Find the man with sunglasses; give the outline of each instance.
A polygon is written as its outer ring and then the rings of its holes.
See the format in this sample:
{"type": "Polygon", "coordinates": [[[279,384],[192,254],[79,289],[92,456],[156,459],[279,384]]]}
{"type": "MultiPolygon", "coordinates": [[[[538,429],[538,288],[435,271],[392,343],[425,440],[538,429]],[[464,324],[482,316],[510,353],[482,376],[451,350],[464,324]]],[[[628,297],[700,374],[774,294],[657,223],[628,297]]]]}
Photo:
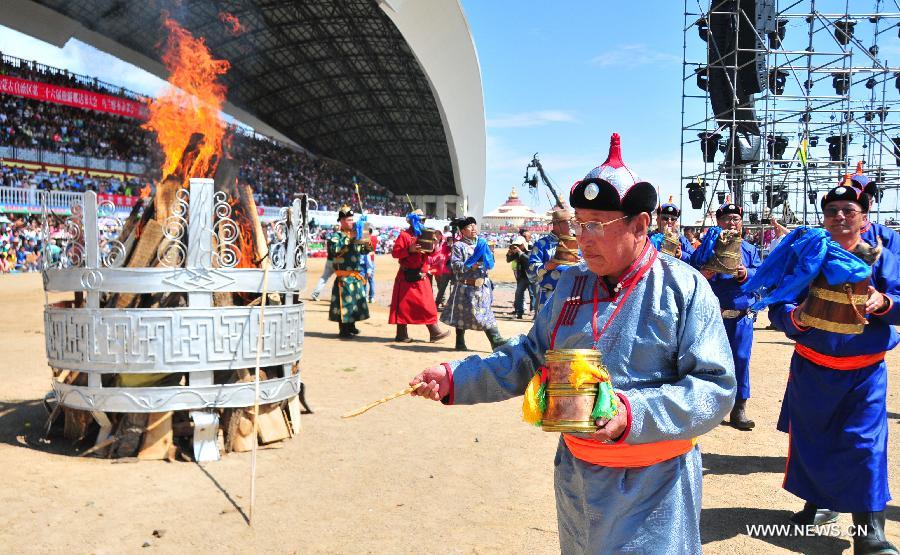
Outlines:
{"type": "MultiPolygon", "coordinates": [[[[808,295],[805,290],[795,302],[773,305],[768,310],[773,324],[798,344],[791,360],[789,377],[778,423],[778,430],[789,434],[789,455],[783,487],[805,501],[804,509],[792,517],[793,522],[804,525],[821,525],[837,520],[839,512],[850,512],[855,526],[854,554],[898,554],[896,547],[886,540],[884,532],[886,503],[890,499],[887,462],[888,426],[886,409],[887,377],[885,353],[900,344],[900,335],[894,327],[900,324],[900,261],[886,248],[872,266],[865,308],[867,322],[861,334],[844,334],[800,325],[794,312],[808,295]]],[[[830,190],[822,200],[825,230],[844,250],[853,252],[862,242],[861,232],[869,206],[869,198],[848,181],[830,190]]]]}
{"type": "Polygon", "coordinates": [[[661,205],[656,209],[657,221],[657,229],[655,233],[651,235],[660,234],[664,235],[667,231],[678,236],[680,247],[679,257],[682,261],[689,262],[692,254],[695,250],[688,238],[679,233],[679,225],[680,209],[672,201],[671,196],[669,202],[661,205]]]}
{"type": "Polygon", "coordinates": [[[715,428],[733,404],[735,383],[732,362],[717,302],[706,280],[689,266],[674,258],[660,256],[647,237],[651,214],[656,206],[656,190],[650,183],[637,179],[622,161],[618,134],[613,135],[608,159],[571,188],[569,200],[576,213],[572,223],[584,259],[561,274],[556,292],[542,308],[529,333],[513,338],[489,357],[472,357],[427,368],[410,381],[414,394],[450,405],[495,402],[524,394],[529,383],[543,379],[546,351],[566,349],[597,349],[611,378],[617,412],[612,418],[596,418],[594,433],[562,434],[554,463],[554,476],[560,544],[562,553],[701,553],[700,525],[702,466],[697,437],[715,428]]]}
{"type": "MultiPolygon", "coordinates": [[[[746,402],[750,395],[750,384],[749,367],[753,341],[753,330],[754,320],[748,316],[748,309],[755,299],[753,295],[742,291],[740,286],[754,275],[761,262],[761,258],[758,249],[748,241],[743,241],[741,247],[741,260],[736,276],[703,271],[719,301],[721,315],[728,337],[731,349],[737,382],[737,393],[734,406],[729,416],[730,425],[739,430],[748,431],[755,427],[755,422],[746,416],[746,402]]],[[[716,212],[717,224],[721,229],[743,233],[742,220],[743,208],[730,202],[721,206],[716,212]]]]}

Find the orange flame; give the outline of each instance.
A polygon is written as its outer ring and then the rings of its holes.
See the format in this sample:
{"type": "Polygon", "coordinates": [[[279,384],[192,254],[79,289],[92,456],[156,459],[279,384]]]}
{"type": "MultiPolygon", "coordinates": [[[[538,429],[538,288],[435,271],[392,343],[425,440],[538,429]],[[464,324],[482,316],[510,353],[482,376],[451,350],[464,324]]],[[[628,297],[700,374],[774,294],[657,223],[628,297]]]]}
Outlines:
{"type": "Polygon", "coordinates": [[[149,103],[150,117],[144,128],[154,132],[165,156],[162,172],[163,179],[176,172],[180,164],[185,165],[176,174],[182,179],[209,176],[221,154],[221,142],[226,129],[220,115],[227,88],[216,80],[228,71],[230,65],[227,61],[214,59],[202,38],[196,38],[165,14],[163,24],[169,33],[164,49],[162,61],[170,72],[169,87],[157,98],[149,103]],[[196,145],[196,157],[182,161],[185,150],[192,142],[192,134],[195,142],[198,134],[203,136],[196,145]]]}
{"type": "Polygon", "coordinates": [[[218,15],[220,21],[228,27],[228,32],[233,36],[237,36],[245,32],[246,30],[241,24],[238,18],[229,12],[220,12],[218,15]]]}

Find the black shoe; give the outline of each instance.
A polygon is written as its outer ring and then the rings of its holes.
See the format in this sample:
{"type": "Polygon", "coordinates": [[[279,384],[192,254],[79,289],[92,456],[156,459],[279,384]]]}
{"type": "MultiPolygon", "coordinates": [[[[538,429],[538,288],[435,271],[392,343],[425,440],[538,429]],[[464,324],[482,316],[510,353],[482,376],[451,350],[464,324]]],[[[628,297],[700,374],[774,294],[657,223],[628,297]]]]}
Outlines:
{"type": "Polygon", "coordinates": [[[729,421],[732,426],[738,430],[747,431],[752,430],[755,426],[755,422],[747,418],[745,409],[746,407],[746,399],[736,399],[735,404],[730,414],[729,421]]]}
{"type": "Polygon", "coordinates": [[[344,339],[351,339],[355,336],[352,333],[351,328],[352,324],[339,323],[339,332],[338,337],[344,339]]]}
{"type": "Polygon", "coordinates": [[[853,513],[852,518],[856,534],[854,538],[854,555],[898,555],[898,549],[886,539],[884,531],[885,516],[883,511],[880,512],[853,513]]]}
{"type": "Polygon", "coordinates": [[[517,313],[515,316],[516,319],[523,319],[523,313],[517,313]]]}
{"type": "Polygon", "coordinates": [[[356,335],[361,334],[360,330],[356,327],[355,323],[352,323],[349,330],[351,334],[356,335]]]}
{"type": "Polygon", "coordinates": [[[793,523],[801,525],[812,525],[819,526],[837,521],[839,517],[840,513],[826,509],[818,509],[813,503],[806,502],[803,509],[799,512],[793,514],[790,519],[793,523]]]}

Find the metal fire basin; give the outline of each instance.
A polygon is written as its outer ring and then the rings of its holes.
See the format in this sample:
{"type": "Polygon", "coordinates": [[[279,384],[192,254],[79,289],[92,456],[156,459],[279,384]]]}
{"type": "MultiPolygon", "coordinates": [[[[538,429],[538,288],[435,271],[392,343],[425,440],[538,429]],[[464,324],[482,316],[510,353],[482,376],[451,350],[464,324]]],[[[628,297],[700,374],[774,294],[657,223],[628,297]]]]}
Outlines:
{"type": "Polygon", "coordinates": [[[284,294],[285,304],[265,307],[260,367],[283,366],[282,377],[260,381],[259,403],[274,403],[299,395],[302,375],[294,369],[303,351],[304,305],[293,296],[305,287],[308,228],[305,195],[283,210],[268,241],[270,267],[266,286],[262,269],[235,268],[242,255],[236,246],[240,234],[225,193],[214,191],[213,179],[191,179],[189,188],[179,190],[169,218],[165,221],[164,234],[169,243],[157,253],[157,268],[124,268],[126,246],[111,237],[102,238],[101,231],[123,226],[110,202],[98,202],[95,192],[85,192],[82,204],[74,204],[64,226],[69,240],[56,267],[43,271],[44,292],[72,292],[83,295],[83,307],[45,305],[44,315],[47,359],[56,376],[63,370],[82,372],[88,375],[88,386],[70,385],[53,378],[52,386],[58,401],[64,407],[90,411],[101,428],[97,443],[107,440],[112,429],[106,413],[189,411],[194,423],[194,456],[197,461],[217,460],[218,409],[252,407],[255,400],[254,382],[214,384],[213,371],[255,368],[261,307],[257,306],[213,307],[213,295],[220,292],[262,294],[263,290],[284,294]],[[104,293],[184,293],[189,306],[173,308],[100,308],[100,296],[104,293]],[[102,374],[184,373],[188,385],[143,387],[102,387],[102,374]]]}

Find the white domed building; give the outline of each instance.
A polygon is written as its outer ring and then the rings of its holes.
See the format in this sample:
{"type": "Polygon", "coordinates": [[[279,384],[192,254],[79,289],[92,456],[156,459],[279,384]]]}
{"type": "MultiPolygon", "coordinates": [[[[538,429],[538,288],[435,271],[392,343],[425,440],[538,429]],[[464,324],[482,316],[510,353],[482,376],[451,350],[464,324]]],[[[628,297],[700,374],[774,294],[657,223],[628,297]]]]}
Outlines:
{"type": "Polygon", "coordinates": [[[549,220],[547,216],[539,214],[523,203],[519,197],[516,188],[513,187],[506,202],[484,216],[479,227],[485,230],[494,231],[504,231],[515,232],[521,228],[532,228],[545,226],[549,220]]]}

